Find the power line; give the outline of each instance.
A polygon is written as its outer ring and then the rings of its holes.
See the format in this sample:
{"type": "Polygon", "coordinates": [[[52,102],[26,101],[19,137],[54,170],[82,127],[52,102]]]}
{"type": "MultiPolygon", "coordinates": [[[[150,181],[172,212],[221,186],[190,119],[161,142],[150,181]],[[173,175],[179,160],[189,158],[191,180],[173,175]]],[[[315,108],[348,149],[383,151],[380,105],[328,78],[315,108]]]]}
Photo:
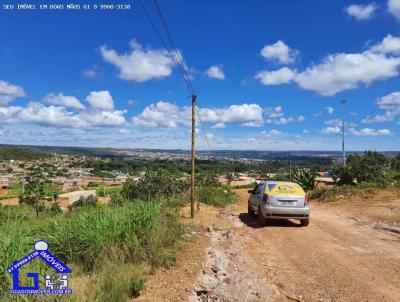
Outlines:
{"type": "Polygon", "coordinates": [[[166,49],[167,49],[168,53],[173,60],[185,83],[188,90],[191,95],[192,103],[191,108],[192,113],[191,154],[191,218],[194,218],[195,185],[195,128],[196,94],[191,82],[190,78],[182,61],[182,57],[177,49],[173,38],[159,4],[157,0],[154,0],[155,7],[161,21],[161,23],[170,46],[168,47],[154,22],[153,21],[150,15],[147,11],[141,0],[139,0],[140,4],[153,28],[166,49]]]}
{"type": "MultiPolygon", "coordinates": [[[[172,53],[173,53],[176,64],[186,84],[188,89],[191,94],[195,94],[195,91],[191,82],[190,78],[182,61],[182,57],[177,48],[172,34],[168,27],[165,16],[162,11],[158,0],[153,0],[156,9],[164,29],[166,35],[172,49],[172,53]]],[[[197,106],[195,109],[199,122],[201,129],[202,135],[207,145],[210,153],[211,151],[210,144],[205,132],[204,128],[197,106]]],[[[157,29],[153,21],[152,23],[154,28],[157,29]]],[[[158,36],[162,39],[161,35],[157,32],[158,36]]],[[[146,15],[151,19],[148,13],[146,15]]],[[[166,47],[165,42],[163,41],[164,46],[166,47]]],[[[145,9],[143,5],[141,6],[145,9]]]]}
{"type": "MultiPolygon", "coordinates": [[[[171,45],[171,48],[169,47],[168,46],[148,11],[142,1],[143,0],[139,0],[139,3],[145,15],[152,27],[161,42],[171,58],[172,58],[182,78],[183,79],[190,94],[195,94],[195,90],[194,90],[189,77],[187,74],[185,69],[180,61],[180,56],[177,52],[172,46],[176,45],[175,44],[172,39],[172,44],[170,38],[167,38],[171,45]]],[[[164,31],[169,32],[167,25],[162,22],[163,24],[164,31]]],[[[160,9],[161,15],[162,13],[160,9]]]]}
{"type": "Polygon", "coordinates": [[[187,83],[192,94],[196,94],[195,93],[194,89],[190,81],[190,78],[186,71],[186,69],[183,63],[182,62],[182,58],[180,54],[177,49],[174,39],[168,27],[165,16],[164,15],[159,4],[158,0],[154,0],[154,3],[159,16],[164,28],[166,34],[174,53],[177,61],[183,74],[185,78],[186,83],[187,83]]]}
{"type": "Polygon", "coordinates": [[[208,147],[209,153],[211,153],[211,149],[208,139],[206,135],[206,133],[204,129],[203,124],[201,120],[201,118],[198,110],[196,106],[196,112],[199,122],[201,129],[201,133],[208,147]]]}

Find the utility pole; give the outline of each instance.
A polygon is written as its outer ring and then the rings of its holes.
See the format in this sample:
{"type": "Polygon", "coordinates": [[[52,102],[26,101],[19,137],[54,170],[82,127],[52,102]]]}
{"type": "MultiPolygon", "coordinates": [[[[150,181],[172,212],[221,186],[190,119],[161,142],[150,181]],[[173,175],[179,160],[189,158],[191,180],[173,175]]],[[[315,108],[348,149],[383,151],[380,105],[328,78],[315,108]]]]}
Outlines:
{"type": "Polygon", "coordinates": [[[345,168],[346,164],[345,145],[345,112],[344,107],[346,102],[347,101],[343,99],[340,101],[342,105],[342,155],[343,165],[345,168]]]}
{"type": "Polygon", "coordinates": [[[192,122],[191,153],[191,166],[192,164],[191,171],[191,218],[194,218],[195,188],[195,122],[196,96],[194,93],[192,96],[192,122]]]}
{"type": "Polygon", "coordinates": [[[290,168],[289,173],[289,177],[291,183],[292,181],[292,164],[290,160],[289,163],[289,170],[290,168]]]}

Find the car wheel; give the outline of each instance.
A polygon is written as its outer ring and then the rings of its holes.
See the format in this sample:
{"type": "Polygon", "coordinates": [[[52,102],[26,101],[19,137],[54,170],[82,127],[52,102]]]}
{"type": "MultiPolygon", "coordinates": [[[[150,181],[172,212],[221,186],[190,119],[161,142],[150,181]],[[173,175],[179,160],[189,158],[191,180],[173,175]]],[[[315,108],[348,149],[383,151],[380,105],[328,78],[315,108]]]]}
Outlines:
{"type": "Polygon", "coordinates": [[[309,219],[304,219],[306,220],[300,220],[301,226],[308,226],[309,224],[309,219]]]}
{"type": "Polygon", "coordinates": [[[259,206],[257,213],[258,221],[259,225],[264,226],[266,223],[266,219],[267,218],[263,217],[260,207],[259,206]]]}
{"type": "Polygon", "coordinates": [[[257,216],[256,215],[255,211],[251,208],[250,203],[248,203],[248,215],[253,218],[257,216]]]}

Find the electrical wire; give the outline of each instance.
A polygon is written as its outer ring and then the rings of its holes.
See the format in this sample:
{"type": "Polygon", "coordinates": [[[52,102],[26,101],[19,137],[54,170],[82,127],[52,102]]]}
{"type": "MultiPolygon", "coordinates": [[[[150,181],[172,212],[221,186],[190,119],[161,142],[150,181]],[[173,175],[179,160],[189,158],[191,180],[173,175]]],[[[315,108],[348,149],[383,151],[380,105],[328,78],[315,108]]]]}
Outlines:
{"type": "Polygon", "coordinates": [[[195,91],[191,83],[190,78],[182,61],[182,57],[176,46],[174,39],[168,27],[165,16],[164,15],[159,4],[158,0],[154,0],[154,3],[164,29],[164,30],[169,41],[175,56],[176,60],[178,63],[182,72],[189,89],[192,93],[193,94],[195,94],[195,91]]]}
{"type": "MultiPolygon", "coordinates": [[[[191,95],[196,95],[195,89],[193,87],[190,76],[188,73],[182,58],[181,54],[177,48],[175,43],[174,38],[167,24],[166,18],[162,11],[161,7],[158,0],[153,0],[155,8],[160,19],[162,27],[168,40],[169,46],[168,46],[152,18],[141,0],[138,1],[153,29],[156,33],[161,42],[168,52],[169,56],[173,58],[174,62],[184,81],[188,90],[191,95]]],[[[205,132],[203,123],[200,116],[197,106],[196,105],[195,110],[201,129],[201,134],[208,148],[209,155],[211,155],[211,148],[210,143],[205,132]]]]}
{"type": "MultiPolygon", "coordinates": [[[[171,58],[172,58],[182,78],[183,79],[190,94],[195,94],[195,90],[194,90],[189,77],[187,74],[185,69],[180,61],[180,56],[175,50],[170,48],[165,41],[156,25],[148,11],[142,1],[143,0],[139,0],[139,3],[145,15],[152,27],[161,42],[171,58]]],[[[163,23],[164,30],[169,29],[167,28],[165,23],[165,26],[163,23]]],[[[171,44],[171,40],[170,42],[171,46],[176,44],[171,44]]]]}

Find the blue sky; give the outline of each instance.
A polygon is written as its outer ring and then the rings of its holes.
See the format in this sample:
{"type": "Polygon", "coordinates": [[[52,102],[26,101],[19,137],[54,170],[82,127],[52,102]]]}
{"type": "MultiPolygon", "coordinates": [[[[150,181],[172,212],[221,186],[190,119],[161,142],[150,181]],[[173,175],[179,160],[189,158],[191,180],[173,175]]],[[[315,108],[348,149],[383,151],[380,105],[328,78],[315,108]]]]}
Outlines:
{"type": "MultiPolygon", "coordinates": [[[[159,1],[198,95],[198,111],[205,127],[198,127],[198,147],[207,150],[206,138],[212,149],[301,150],[340,150],[340,99],[348,100],[345,107],[347,148],[351,150],[400,150],[400,108],[400,0],[378,1],[251,1],[159,1]]],[[[0,22],[0,143],[53,145],[148,148],[190,148],[190,98],[173,62],[147,20],[138,2],[131,1],[132,9],[123,11],[3,10],[3,4],[11,1],[1,1],[0,22]]],[[[161,31],[161,27],[152,1],[143,1],[161,31]]]]}

